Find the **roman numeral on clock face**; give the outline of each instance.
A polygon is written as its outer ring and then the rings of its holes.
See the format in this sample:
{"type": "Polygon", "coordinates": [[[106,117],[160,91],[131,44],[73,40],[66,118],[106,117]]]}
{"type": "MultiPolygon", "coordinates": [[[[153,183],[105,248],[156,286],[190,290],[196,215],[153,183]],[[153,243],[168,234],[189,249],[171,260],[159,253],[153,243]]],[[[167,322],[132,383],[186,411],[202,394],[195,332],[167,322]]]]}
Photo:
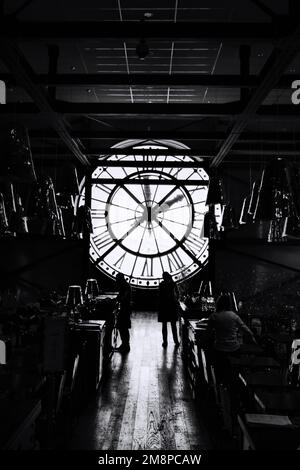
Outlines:
{"type": "Polygon", "coordinates": [[[167,258],[169,269],[171,272],[176,271],[183,268],[184,266],[184,264],[182,260],[176,251],[167,255],[167,258]]]}
{"type": "Polygon", "coordinates": [[[142,276],[146,276],[149,277],[153,276],[153,258],[146,258],[144,263],[143,265],[142,272],[142,276]]]}
{"type": "Polygon", "coordinates": [[[102,185],[97,184],[96,187],[97,189],[106,193],[109,195],[111,194],[112,188],[107,187],[105,184],[100,184],[102,185]]]}
{"type": "Polygon", "coordinates": [[[114,263],[116,268],[121,270],[122,268],[122,266],[124,262],[125,256],[126,258],[126,253],[125,253],[114,263]]]}
{"type": "Polygon", "coordinates": [[[204,241],[198,236],[195,233],[191,232],[188,238],[184,243],[184,244],[190,251],[196,255],[198,255],[201,250],[202,250],[204,243],[204,241]]]}
{"type": "Polygon", "coordinates": [[[91,215],[93,219],[104,219],[106,218],[108,214],[106,210],[105,209],[101,209],[97,208],[98,209],[92,209],[91,211],[91,215]]]}
{"type": "Polygon", "coordinates": [[[93,240],[98,249],[102,249],[106,247],[115,243],[115,242],[111,237],[108,231],[106,230],[104,231],[93,238],[93,240]]]}

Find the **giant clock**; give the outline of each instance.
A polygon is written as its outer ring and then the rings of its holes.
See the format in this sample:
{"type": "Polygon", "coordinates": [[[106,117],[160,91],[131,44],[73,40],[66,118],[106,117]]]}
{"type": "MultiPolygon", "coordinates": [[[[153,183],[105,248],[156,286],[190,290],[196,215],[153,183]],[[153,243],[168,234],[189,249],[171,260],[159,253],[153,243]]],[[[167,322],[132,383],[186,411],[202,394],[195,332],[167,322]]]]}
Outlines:
{"type": "MultiPolygon", "coordinates": [[[[203,237],[203,227],[204,215],[207,209],[205,204],[207,193],[208,176],[203,168],[193,168],[193,158],[188,156],[168,156],[166,149],[159,155],[151,155],[151,150],[144,147],[142,151],[144,155],[126,155],[119,153],[108,158],[118,166],[105,166],[105,162],[99,160],[99,165],[92,174],[92,192],[91,209],[93,228],[90,245],[90,257],[98,269],[113,278],[120,272],[124,273],[129,282],[136,287],[158,288],[164,270],[170,272],[174,280],[179,282],[188,278],[197,273],[208,262],[208,240],[203,237]],[[191,167],[177,168],[168,162],[190,162],[191,167]],[[121,164],[128,161],[143,162],[143,165],[129,167],[121,164]],[[190,179],[196,184],[191,186],[183,184],[190,179]],[[159,167],[161,162],[167,162],[164,168],[159,167]]],[[[84,198],[84,189],[82,189],[81,197],[82,203],[84,198]]]]}

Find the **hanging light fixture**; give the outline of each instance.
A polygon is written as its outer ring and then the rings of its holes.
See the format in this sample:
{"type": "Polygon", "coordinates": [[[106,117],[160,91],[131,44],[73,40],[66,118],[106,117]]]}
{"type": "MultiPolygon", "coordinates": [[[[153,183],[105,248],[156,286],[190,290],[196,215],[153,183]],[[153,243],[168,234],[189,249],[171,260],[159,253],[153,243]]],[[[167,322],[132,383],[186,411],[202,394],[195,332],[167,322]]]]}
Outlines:
{"type": "Polygon", "coordinates": [[[283,242],[287,241],[286,232],[286,224],[287,218],[276,218],[272,220],[271,219],[268,235],[268,242],[274,243],[283,242]]]}
{"type": "Polygon", "coordinates": [[[235,212],[233,208],[230,204],[227,204],[224,209],[222,222],[222,226],[224,230],[236,229],[238,225],[237,222],[235,212]]]}
{"type": "Polygon", "coordinates": [[[205,280],[201,280],[200,285],[198,292],[200,295],[201,296],[212,296],[212,285],[211,281],[205,280]]]}
{"type": "Polygon", "coordinates": [[[0,164],[0,173],[3,180],[6,180],[28,183],[36,182],[36,175],[33,162],[29,137],[27,128],[15,125],[1,132],[1,142],[3,158],[0,164]]]}
{"type": "Polygon", "coordinates": [[[253,217],[256,212],[257,204],[258,204],[259,188],[259,182],[257,181],[255,181],[252,186],[252,188],[249,202],[248,213],[250,215],[253,217]]]}
{"type": "Polygon", "coordinates": [[[28,233],[28,230],[27,219],[25,216],[24,208],[22,202],[20,195],[16,200],[16,204],[15,211],[11,213],[10,222],[10,230],[15,233],[18,234],[23,234],[28,233]]]}
{"type": "Polygon", "coordinates": [[[278,243],[286,241],[288,232],[291,228],[295,229],[297,216],[297,192],[295,189],[299,184],[295,183],[294,174],[294,169],[292,164],[284,158],[277,157],[266,165],[261,178],[257,201],[256,209],[254,213],[254,219],[257,221],[269,221],[269,226],[267,238],[268,242],[278,243]]]}
{"type": "Polygon", "coordinates": [[[291,204],[292,206],[292,197],[288,183],[289,179],[290,167],[289,162],[280,157],[277,157],[268,164],[262,173],[256,209],[254,216],[256,220],[274,220],[292,215],[291,204]]]}
{"type": "Polygon", "coordinates": [[[60,212],[57,205],[53,182],[49,176],[42,176],[33,186],[30,196],[26,215],[28,216],[30,232],[31,231],[45,235],[55,235],[64,236],[64,229],[60,212]]]}
{"type": "Polygon", "coordinates": [[[223,184],[221,178],[215,175],[210,176],[208,191],[206,201],[206,205],[219,204],[224,204],[225,202],[225,198],[223,184]]]}
{"type": "Polygon", "coordinates": [[[73,209],[73,201],[72,197],[79,194],[79,187],[77,171],[75,164],[66,164],[61,168],[60,177],[56,183],[56,193],[57,203],[61,209],[73,209]]]}
{"type": "Polygon", "coordinates": [[[250,220],[247,208],[249,207],[250,198],[249,196],[243,199],[242,207],[239,220],[239,224],[242,225],[248,224],[250,220]]]}
{"type": "Polygon", "coordinates": [[[6,234],[7,234],[9,226],[8,223],[6,212],[6,210],[4,198],[2,193],[0,193],[0,235],[2,236],[6,234]]]}

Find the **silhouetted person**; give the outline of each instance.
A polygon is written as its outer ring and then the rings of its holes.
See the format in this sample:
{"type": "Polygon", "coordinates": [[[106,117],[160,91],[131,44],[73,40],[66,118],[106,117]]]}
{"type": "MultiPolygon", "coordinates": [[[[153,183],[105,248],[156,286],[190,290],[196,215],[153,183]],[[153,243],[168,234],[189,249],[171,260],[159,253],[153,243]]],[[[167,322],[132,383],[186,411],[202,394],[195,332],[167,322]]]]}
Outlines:
{"type": "Polygon", "coordinates": [[[178,319],[178,298],[179,296],[178,289],[170,274],[167,272],[163,272],[163,280],[159,287],[159,306],[158,321],[162,323],[162,331],[163,341],[162,346],[166,347],[168,343],[167,338],[168,336],[167,323],[170,322],[173,336],[173,339],[176,346],[179,346],[176,323],[178,319]]]}
{"type": "Polygon", "coordinates": [[[130,352],[130,335],[129,330],[131,327],[131,288],[129,284],[122,273],[118,273],[116,277],[117,286],[119,291],[117,298],[117,302],[119,302],[120,308],[118,315],[117,322],[117,327],[120,333],[121,341],[122,341],[121,346],[117,349],[121,352],[130,352]]]}
{"type": "Polygon", "coordinates": [[[236,380],[235,375],[231,367],[230,360],[231,357],[238,357],[240,353],[241,341],[240,333],[244,333],[249,338],[251,342],[256,343],[255,337],[252,332],[237,314],[231,310],[231,302],[229,296],[221,295],[216,302],[216,313],[213,313],[209,318],[207,331],[208,335],[214,332],[214,341],[212,354],[212,358],[214,363],[217,379],[221,383],[234,388],[236,380]]]}

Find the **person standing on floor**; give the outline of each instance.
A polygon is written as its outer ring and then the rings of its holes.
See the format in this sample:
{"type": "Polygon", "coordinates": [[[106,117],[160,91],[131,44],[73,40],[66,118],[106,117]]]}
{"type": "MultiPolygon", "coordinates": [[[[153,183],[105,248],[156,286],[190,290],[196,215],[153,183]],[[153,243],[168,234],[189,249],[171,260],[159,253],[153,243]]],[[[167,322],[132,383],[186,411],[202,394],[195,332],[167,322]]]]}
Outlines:
{"type": "Polygon", "coordinates": [[[168,343],[168,332],[167,325],[170,321],[174,342],[176,347],[180,346],[179,345],[176,322],[178,321],[178,300],[179,294],[177,286],[168,272],[163,272],[163,280],[160,284],[159,289],[159,304],[158,321],[162,323],[162,331],[163,341],[162,346],[166,347],[168,343]]]}
{"type": "Polygon", "coordinates": [[[131,327],[131,289],[130,285],[126,280],[123,273],[118,273],[116,277],[117,286],[119,292],[117,297],[117,301],[119,304],[119,310],[116,327],[117,327],[120,333],[121,341],[122,341],[121,346],[117,349],[121,352],[130,352],[130,335],[129,330],[131,327]]]}

